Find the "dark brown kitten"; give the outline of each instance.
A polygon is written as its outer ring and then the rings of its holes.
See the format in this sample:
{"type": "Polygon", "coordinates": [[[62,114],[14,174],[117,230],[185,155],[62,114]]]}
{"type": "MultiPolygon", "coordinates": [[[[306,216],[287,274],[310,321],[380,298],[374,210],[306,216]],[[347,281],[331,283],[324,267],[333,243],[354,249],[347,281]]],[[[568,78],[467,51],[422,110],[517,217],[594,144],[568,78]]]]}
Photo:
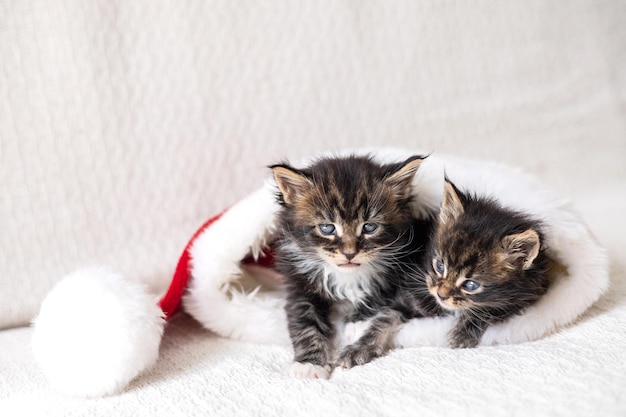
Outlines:
{"type": "Polygon", "coordinates": [[[458,315],[457,324],[449,336],[449,346],[457,348],[473,347],[478,344],[487,327],[521,312],[541,297],[547,290],[549,283],[547,270],[550,261],[544,247],[541,223],[522,213],[503,208],[496,201],[463,194],[451,183],[446,181],[443,201],[439,219],[429,246],[427,259],[430,258],[426,281],[430,292],[443,308],[458,315]]]}
{"type": "Polygon", "coordinates": [[[421,305],[406,292],[400,292],[409,276],[415,275],[415,267],[421,263],[426,239],[431,231],[431,222],[414,220],[411,209],[412,193],[411,183],[422,161],[421,157],[413,157],[402,163],[379,165],[367,157],[350,156],[343,158],[325,158],[304,169],[296,169],[288,165],[276,165],[272,167],[279,190],[278,199],[283,208],[279,217],[281,234],[277,244],[276,267],[286,278],[288,294],[286,308],[289,332],[294,350],[294,363],[290,369],[291,376],[328,378],[333,363],[346,367],[362,364],[384,354],[398,326],[409,318],[439,308],[429,295],[425,294],[425,306],[421,305]],[[359,340],[342,351],[334,363],[330,343],[335,332],[330,317],[333,312],[341,314],[347,322],[372,318],[372,325],[359,340]]]}

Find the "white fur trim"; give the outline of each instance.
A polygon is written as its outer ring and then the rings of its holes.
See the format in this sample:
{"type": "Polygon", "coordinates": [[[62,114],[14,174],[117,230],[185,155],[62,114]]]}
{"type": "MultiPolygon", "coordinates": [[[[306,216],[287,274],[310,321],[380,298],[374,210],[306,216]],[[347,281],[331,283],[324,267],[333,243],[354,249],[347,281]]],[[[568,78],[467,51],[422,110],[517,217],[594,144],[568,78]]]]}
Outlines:
{"type": "Polygon", "coordinates": [[[195,240],[190,250],[191,266],[191,277],[187,293],[183,298],[184,309],[207,328],[225,337],[262,343],[288,343],[289,339],[286,330],[286,320],[284,310],[284,293],[260,291],[260,286],[247,293],[242,281],[245,274],[239,262],[249,254],[258,257],[263,246],[274,237],[276,212],[280,208],[275,201],[275,184],[268,181],[263,188],[233,206],[195,240]]]}
{"type": "MultiPolygon", "coordinates": [[[[480,343],[484,345],[516,343],[537,339],[552,333],[574,321],[605,292],[609,284],[608,257],[576,214],[572,212],[565,200],[558,198],[536,178],[521,171],[498,163],[472,160],[447,155],[431,155],[422,164],[414,182],[414,189],[417,195],[415,210],[417,214],[428,216],[437,211],[442,198],[444,172],[460,189],[480,195],[493,197],[506,207],[524,211],[542,220],[546,226],[546,236],[549,249],[567,269],[567,273],[558,277],[544,297],[523,314],[488,329],[480,343]]],[[[208,328],[224,336],[245,340],[268,343],[289,343],[283,307],[285,293],[244,292],[237,290],[242,274],[239,262],[248,252],[253,252],[272,239],[278,206],[274,201],[276,186],[270,178],[263,188],[230,209],[224,216],[199,237],[192,250],[193,261],[191,290],[186,298],[185,308],[208,328]]],[[[395,339],[395,346],[443,346],[455,319],[451,317],[414,320],[403,326],[395,339]]],[[[371,153],[378,162],[397,162],[423,152],[398,149],[373,149],[346,150],[338,155],[371,153]]]]}
{"type": "Polygon", "coordinates": [[[156,298],[149,295],[143,285],[125,279],[121,276],[106,269],[93,268],[80,270],[64,278],[48,295],[42,304],[39,316],[35,319],[32,346],[35,357],[50,383],[56,388],[67,395],[83,397],[101,397],[119,392],[133,379],[156,362],[164,324],[163,313],[157,305],[156,298]]]}

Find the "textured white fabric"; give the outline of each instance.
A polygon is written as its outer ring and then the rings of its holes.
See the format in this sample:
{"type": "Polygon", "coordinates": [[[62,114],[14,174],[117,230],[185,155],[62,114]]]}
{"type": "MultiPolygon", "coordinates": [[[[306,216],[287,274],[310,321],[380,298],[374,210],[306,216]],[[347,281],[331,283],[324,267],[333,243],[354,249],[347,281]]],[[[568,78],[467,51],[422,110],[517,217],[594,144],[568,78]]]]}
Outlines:
{"type": "MultiPolygon", "coordinates": [[[[354,416],[458,416],[502,416],[517,415],[548,416],[623,416],[626,408],[622,391],[625,385],[623,319],[626,315],[623,299],[626,289],[623,285],[618,289],[621,299],[603,302],[577,325],[547,339],[527,344],[465,350],[452,350],[437,348],[414,348],[400,349],[368,365],[336,373],[327,381],[290,379],[282,375],[282,367],[291,360],[292,351],[284,346],[252,344],[217,338],[187,316],[178,316],[166,329],[159,360],[153,370],[134,382],[122,394],[98,400],[69,399],[51,391],[24,347],[32,332],[25,328],[6,331],[0,338],[4,350],[12,356],[0,355],[0,414],[8,416],[175,416],[256,416],[260,415],[299,416],[337,415],[354,416]]],[[[619,270],[622,278],[626,270],[619,270]]]]}
{"type": "Polygon", "coordinates": [[[83,265],[112,264],[124,274],[161,286],[168,278],[187,237],[208,217],[244,197],[259,185],[268,165],[284,157],[297,158],[319,150],[369,145],[394,145],[496,159],[524,166],[567,195],[573,195],[603,179],[626,176],[623,103],[626,93],[624,4],[610,1],[572,1],[566,6],[552,2],[390,2],[312,2],[307,5],[288,2],[109,2],[51,1],[34,4],[15,0],[2,3],[0,101],[0,184],[0,243],[0,326],[22,325],[35,315],[39,303],[60,277],[83,265]]]}
{"type": "Polygon", "coordinates": [[[100,400],[67,400],[52,393],[35,366],[28,346],[32,330],[25,328],[0,331],[0,415],[324,415],[625,415],[623,388],[626,384],[626,270],[623,256],[626,177],[626,3],[612,0],[531,1],[318,1],[304,2],[206,1],[7,1],[0,2],[0,327],[22,326],[34,317],[44,296],[62,276],[82,266],[108,264],[125,275],[163,289],[188,238],[203,221],[257,189],[268,172],[266,166],[283,158],[300,158],[319,150],[388,145],[419,148],[501,161],[523,167],[572,200],[612,257],[612,284],[607,295],[571,328],[531,344],[461,351],[433,348],[399,350],[367,366],[339,373],[327,382],[285,380],[279,371],[292,355],[287,347],[250,344],[218,339],[184,316],[167,326],[159,361],[153,371],[137,380],[121,395],[100,400]]]}

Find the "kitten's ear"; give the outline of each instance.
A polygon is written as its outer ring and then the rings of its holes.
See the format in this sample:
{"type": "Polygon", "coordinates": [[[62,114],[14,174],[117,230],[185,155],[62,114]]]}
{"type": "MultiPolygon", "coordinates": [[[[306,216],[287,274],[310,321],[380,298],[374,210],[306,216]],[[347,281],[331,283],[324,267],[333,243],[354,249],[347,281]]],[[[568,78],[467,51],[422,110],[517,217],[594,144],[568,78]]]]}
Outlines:
{"type": "Polygon", "coordinates": [[[298,171],[286,165],[275,165],[270,167],[272,170],[277,184],[283,199],[286,204],[293,205],[296,200],[298,195],[311,188],[311,183],[305,175],[298,171]]]}
{"type": "Polygon", "coordinates": [[[540,249],[540,239],[538,234],[535,230],[529,229],[521,233],[505,236],[502,240],[502,244],[509,258],[516,264],[520,262],[523,270],[530,268],[540,249]]]}
{"type": "Polygon", "coordinates": [[[387,184],[391,187],[396,195],[401,198],[408,198],[411,193],[411,185],[417,171],[424,159],[424,158],[417,156],[412,156],[404,162],[405,163],[390,174],[386,179],[387,184]]]}
{"type": "Polygon", "coordinates": [[[452,183],[445,179],[444,192],[443,199],[441,208],[439,214],[440,221],[443,223],[450,221],[459,217],[464,211],[462,203],[452,183]]]}

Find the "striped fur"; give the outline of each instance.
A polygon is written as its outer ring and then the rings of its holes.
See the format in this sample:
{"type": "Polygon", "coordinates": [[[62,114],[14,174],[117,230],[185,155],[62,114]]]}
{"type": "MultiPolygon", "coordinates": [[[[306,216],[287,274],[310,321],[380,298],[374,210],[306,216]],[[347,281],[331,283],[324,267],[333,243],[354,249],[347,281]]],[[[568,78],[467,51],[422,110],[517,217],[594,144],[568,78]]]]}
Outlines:
{"type": "MultiPolygon", "coordinates": [[[[276,267],[286,278],[288,292],[286,309],[295,362],[312,364],[316,372],[336,364],[347,367],[365,363],[383,354],[401,323],[421,311],[413,298],[401,295],[405,290],[407,277],[416,275],[416,267],[421,260],[426,239],[431,229],[431,221],[416,221],[411,210],[412,197],[411,182],[423,158],[415,156],[401,163],[379,165],[367,157],[348,156],[323,158],[304,169],[296,169],[286,164],[272,166],[279,192],[277,198],[282,207],[280,217],[281,235],[277,242],[276,267]],[[331,313],[340,311],[347,322],[373,317],[372,327],[356,343],[343,350],[334,363],[330,344],[335,331],[330,320],[331,313]]],[[[439,309],[429,295],[430,308],[439,309]]],[[[300,375],[301,366],[297,366],[296,376],[300,375]]]]}
{"type": "Polygon", "coordinates": [[[501,207],[496,201],[463,194],[451,182],[446,182],[443,202],[439,221],[429,245],[425,268],[427,272],[426,283],[429,291],[442,307],[458,316],[456,325],[449,335],[449,346],[459,348],[477,346],[487,327],[522,312],[541,297],[548,290],[550,261],[545,247],[541,223],[527,215],[501,207]]]}

